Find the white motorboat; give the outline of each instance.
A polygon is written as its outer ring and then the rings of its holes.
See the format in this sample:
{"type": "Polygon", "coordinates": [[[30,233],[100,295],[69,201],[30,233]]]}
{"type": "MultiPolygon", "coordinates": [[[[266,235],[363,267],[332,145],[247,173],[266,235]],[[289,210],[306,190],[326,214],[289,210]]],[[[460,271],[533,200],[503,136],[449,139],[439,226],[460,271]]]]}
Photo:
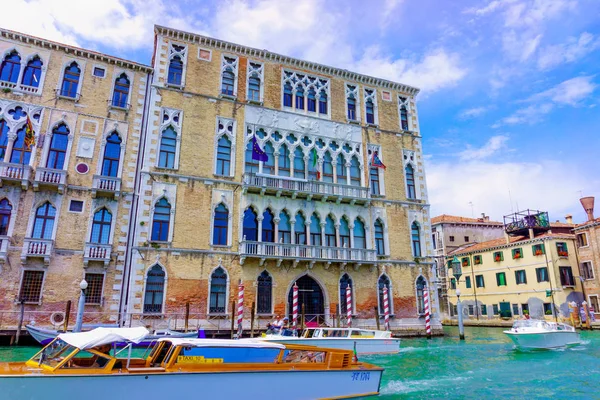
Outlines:
{"type": "Polygon", "coordinates": [[[517,347],[524,349],[549,349],[565,347],[580,344],[580,337],[578,332],[572,326],[562,323],[543,321],[545,320],[535,320],[521,320],[515,321],[511,329],[504,331],[513,341],[517,347]]]}
{"type": "Polygon", "coordinates": [[[291,329],[269,330],[263,338],[264,340],[289,344],[309,345],[314,346],[348,350],[352,350],[356,349],[357,354],[395,354],[400,352],[400,339],[392,338],[390,331],[373,330],[353,328],[338,328],[321,327],[317,328],[306,328],[301,335],[297,336],[295,331],[291,329]]]}

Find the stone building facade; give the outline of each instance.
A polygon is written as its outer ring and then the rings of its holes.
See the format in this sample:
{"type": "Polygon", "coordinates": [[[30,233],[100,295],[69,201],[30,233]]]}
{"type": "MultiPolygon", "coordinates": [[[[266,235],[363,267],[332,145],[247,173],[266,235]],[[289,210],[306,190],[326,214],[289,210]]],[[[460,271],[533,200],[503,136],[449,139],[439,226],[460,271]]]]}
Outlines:
{"type": "Polygon", "coordinates": [[[581,202],[587,214],[587,221],[576,226],[573,231],[576,237],[577,251],[580,273],[582,279],[584,292],[588,303],[595,313],[596,320],[600,320],[600,274],[598,267],[600,264],[600,218],[594,218],[594,197],[581,198],[581,202]]]}
{"type": "MultiPolygon", "coordinates": [[[[415,95],[417,88],[178,30],[156,26],[153,62],[154,74],[149,97],[148,125],[140,182],[140,192],[128,277],[126,305],[128,318],[155,322],[158,314],[165,320],[182,314],[189,302],[193,320],[204,326],[225,327],[241,282],[245,288],[246,324],[252,304],[261,325],[275,314],[290,315],[292,286],[297,283],[307,322],[333,323],[347,312],[344,297],[339,294],[351,285],[355,323],[375,325],[376,307],[382,316],[381,296],[384,287],[389,288],[393,329],[424,330],[423,289],[429,287],[433,262],[429,208],[415,95]]],[[[437,300],[433,297],[433,311],[437,313],[437,300]]]]}
{"type": "Polygon", "coordinates": [[[78,299],[82,278],[88,282],[86,311],[89,321],[104,322],[117,321],[123,278],[126,243],[142,127],[144,99],[151,70],[148,66],[2,29],[0,33],[0,241],[0,330],[11,330],[16,326],[22,302],[25,310],[24,322],[58,326],[63,321],[66,301],[78,299]],[[28,147],[27,128],[29,121],[33,132],[32,142],[28,147]]]}

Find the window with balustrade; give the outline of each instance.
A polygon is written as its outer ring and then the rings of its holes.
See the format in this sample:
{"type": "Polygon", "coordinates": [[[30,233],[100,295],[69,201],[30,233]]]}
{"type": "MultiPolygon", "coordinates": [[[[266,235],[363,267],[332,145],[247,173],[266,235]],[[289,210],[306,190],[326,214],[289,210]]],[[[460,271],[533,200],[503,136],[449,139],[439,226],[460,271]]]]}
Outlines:
{"type": "Polygon", "coordinates": [[[109,244],[110,240],[110,236],[112,220],[112,214],[106,208],[102,208],[94,213],[91,232],[90,242],[96,244],[109,244]]]}
{"type": "Polygon", "coordinates": [[[52,239],[56,215],[56,209],[50,202],[46,202],[38,207],[35,212],[34,222],[31,237],[37,239],[52,239]]]}
{"type": "Polygon", "coordinates": [[[21,65],[21,57],[17,51],[13,51],[6,55],[0,66],[0,80],[3,81],[17,84],[20,73],[21,65]]]}
{"type": "Polygon", "coordinates": [[[119,167],[121,151],[121,147],[122,139],[116,131],[110,134],[106,139],[103,158],[101,175],[108,177],[117,177],[119,174],[119,167]]]}
{"type": "Polygon", "coordinates": [[[333,183],[334,172],[332,163],[333,159],[329,151],[326,151],[323,157],[322,171],[323,170],[322,182],[333,183]]]}
{"type": "Polygon", "coordinates": [[[287,212],[281,211],[279,215],[278,232],[278,242],[281,243],[287,243],[287,244],[291,243],[291,229],[290,218],[287,212]]]}
{"type": "Polygon", "coordinates": [[[39,56],[34,56],[27,64],[24,70],[22,80],[22,85],[36,88],[39,87],[41,79],[43,63],[39,56]]]}
{"type": "Polygon", "coordinates": [[[258,220],[257,216],[255,212],[251,207],[245,210],[243,218],[243,236],[244,240],[249,241],[258,241],[258,220]]]}
{"type": "Polygon", "coordinates": [[[170,225],[171,211],[171,205],[167,199],[163,197],[156,202],[154,209],[152,224],[151,240],[156,241],[165,242],[169,240],[170,225]]]}
{"type": "Polygon", "coordinates": [[[282,144],[279,149],[278,170],[278,175],[280,176],[289,177],[291,169],[290,152],[286,144],[282,144]]]}
{"type": "Polygon", "coordinates": [[[263,149],[267,157],[268,157],[266,161],[263,162],[263,168],[262,172],[265,174],[275,175],[275,159],[274,152],[275,152],[273,144],[270,142],[266,142],[263,149]]]}
{"type": "Polygon", "coordinates": [[[351,247],[350,238],[350,230],[348,221],[345,216],[340,219],[339,234],[339,236],[340,240],[339,247],[345,248],[349,248],[351,247]]]}
{"type": "Polygon", "coordinates": [[[317,215],[316,214],[312,214],[310,224],[310,244],[314,246],[322,246],[322,234],[320,225],[320,221],[317,215]]]}
{"type": "Polygon", "coordinates": [[[162,267],[156,264],[149,269],[146,278],[144,296],[143,313],[157,314],[162,313],[165,288],[165,280],[166,274],[162,267]]]}
{"type": "Polygon", "coordinates": [[[305,167],[304,154],[301,148],[298,145],[294,151],[294,177],[304,179],[305,177],[305,167]]]}
{"type": "Polygon", "coordinates": [[[353,186],[361,186],[361,179],[360,164],[357,157],[353,156],[351,159],[350,164],[350,184],[353,186]]]}
{"type": "Polygon", "coordinates": [[[253,143],[251,139],[247,144],[246,147],[245,154],[244,171],[247,173],[253,173],[255,174],[259,172],[259,161],[252,158],[253,150],[253,143]]]}
{"type": "Polygon", "coordinates": [[[213,228],[213,245],[217,245],[224,246],[228,244],[228,232],[229,216],[229,212],[226,206],[221,202],[215,209],[214,213],[213,228]]]}
{"type": "Polygon", "coordinates": [[[228,276],[224,268],[218,266],[211,275],[210,284],[209,307],[209,313],[214,314],[221,314],[227,311],[226,304],[227,306],[227,290],[228,276]]]}
{"type": "Polygon", "coordinates": [[[25,144],[26,128],[25,126],[16,131],[17,136],[13,144],[12,152],[10,156],[10,163],[16,164],[29,165],[31,157],[31,148],[25,144]]]}
{"type": "Polygon", "coordinates": [[[306,219],[302,213],[296,214],[294,227],[295,241],[296,244],[305,245],[307,244],[306,227],[306,219]]]}
{"type": "Polygon", "coordinates": [[[273,214],[270,209],[266,209],[263,213],[262,228],[262,242],[267,242],[271,243],[275,242],[275,229],[274,218],[273,214]]]}
{"type": "Polygon", "coordinates": [[[325,246],[331,247],[335,247],[337,246],[336,241],[336,230],[334,221],[330,214],[326,217],[325,226],[325,246]]]}
{"type": "Polygon", "coordinates": [[[64,167],[65,160],[69,139],[69,135],[70,131],[66,124],[62,123],[53,129],[52,133],[52,137],[48,153],[46,164],[46,168],[57,169],[62,170],[64,167]]]}
{"type": "Polygon", "coordinates": [[[256,310],[257,314],[272,314],[272,292],[273,282],[271,275],[265,270],[258,276],[257,281],[257,295],[256,310]]]}
{"type": "Polygon", "coordinates": [[[347,183],[347,176],[348,178],[347,168],[345,162],[344,156],[340,153],[337,157],[336,160],[336,167],[337,183],[346,185],[347,183]]]}
{"type": "Polygon", "coordinates": [[[356,218],[354,222],[353,235],[354,242],[352,247],[359,249],[366,249],[366,239],[365,226],[362,220],[356,218]]]}
{"type": "Polygon", "coordinates": [[[4,119],[0,119],[0,162],[3,162],[5,157],[7,148],[9,127],[7,123],[4,119]]]}

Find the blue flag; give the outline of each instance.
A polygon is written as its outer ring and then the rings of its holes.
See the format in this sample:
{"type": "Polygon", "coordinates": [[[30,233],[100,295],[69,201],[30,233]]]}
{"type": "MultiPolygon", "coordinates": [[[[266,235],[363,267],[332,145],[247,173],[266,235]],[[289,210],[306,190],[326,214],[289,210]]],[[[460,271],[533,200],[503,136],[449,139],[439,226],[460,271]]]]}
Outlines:
{"type": "Polygon", "coordinates": [[[265,151],[261,149],[256,139],[256,138],[255,134],[252,139],[252,159],[265,162],[268,161],[268,156],[265,151]]]}

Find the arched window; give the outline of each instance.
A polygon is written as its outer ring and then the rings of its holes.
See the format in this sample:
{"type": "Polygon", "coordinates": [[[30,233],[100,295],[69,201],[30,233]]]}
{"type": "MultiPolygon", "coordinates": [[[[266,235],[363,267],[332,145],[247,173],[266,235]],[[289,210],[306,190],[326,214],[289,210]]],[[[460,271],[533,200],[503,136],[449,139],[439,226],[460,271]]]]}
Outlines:
{"type": "Polygon", "coordinates": [[[274,242],[274,220],[273,222],[274,217],[272,213],[269,209],[266,209],[263,214],[262,227],[262,242],[274,242]]]}
{"type": "Polygon", "coordinates": [[[259,169],[259,161],[252,158],[253,150],[253,143],[251,139],[246,146],[245,157],[245,172],[248,173],[258,173],[259,169]]]}
{"type": "Polygon", "coordinates": [[[300,86],[297,86],[295,95],[296,97],[295,108],[298,110],[304,110],[304,101],[305,101],[304,97],[305,95],[303,86],[299,85],[300,86]]]}
{"type": "Polygon", "coordinates": [[[11,217],[12,207],[9,201],[5,198],[0,201],[0,236],[4,236],[8,235],[8,231],[11,217]]]}
{"type": "Polygon", "coordinates": [[[384,230],[383,225],[379,219],[378,218],[375,222],[375,242],[377,255],[385,255],[384,233],[384,230]]]}
{"type": "Polygon", "coordinates": [[[162,133],[160,145],[159,158],[158,167],[163,168],[175,168],[175,161],[177,141],[177,134],[172,126],[168,126],[162,133]]]}
{"type": "Polygon", "coordinates": [[[317,215],[316,214],[312,214],[311,218],[310,227],[310,244],[314,246],[321,246],[322,244],[322,234],[320,225],[320,221],[317,215]]]}
{"type": "Polygon", "coordinates": [[[348,95],[347,102],[347,116],[348,120],[355,121],[357,120],[356,109],[356,99],[353,92],[348,95]]]}
{"type": "Polygon", "coordinates": [[[61,123],[61,124],[53,129],[52,134],[52,138],[49,150],[46,164],[46,168],[59,169],[63,169],[68,143],[68,138],[70,131],[66,125],[61,123]]]}
{"type": "Polygon", "coordinates": [[[222,267],[218,267],[211,275],[210,297],[209,312],[212,313],[226,313],[226,303],[227,281],[227,275],[225,271],[222,267]]]}
{"type": "Polygon", "coordinates": [[[333,181],[333,172],[332,157],[329,152],[324,153],[323,164],[323,168],[322,166],[323,172],[323,181],[326,182],[332,183],[333,181]]]}
{"type": "Polygon", "coordinates": [[[419,225],[416,221],[412,223],[411,229],[411,233],[412,245],[413,253],[414,257],[421,257],[421,253],[420,232],[419,225]]]}
{"type": "Polygon", "coordinates": [[[351,159],[350,166],[350,184],[354,186],[360,186],[361,184],[360,169],[360,165],[357,157],[353,156],[351,159]]]}
{"type": "Polygon", "coordinates": [[[167,199],[163,197],[156,203],[153,216],[152,232],[151,239],[153,241],[168,241],[169,231],[170,226],[171,206],[167,199]]]}
{"type": "Polygon", "coordinates": [[[348,274],[344,272],[344,275],[340,278],[339,285],[340,295],[339,299],[340,309],[340,314],[345,317],[347,313],[347,305],[346,292],[348,285],[352,291],[351,295],[354,297],[353,284],[352,280],[348,274]]]}
{"type": "Polygon", "coordinates": [[[247,208],[244,213],[243,224],[243,234],[244,240],[249,241],[258,241],[258,222],[256,214],[252,208],[247,208]]]}
{"type": "Polygon", "coordinates": [[[287,145],[283,144],[279,150],[279,156],[278,175],[283,176],[290,177],[290,153],[287,145]]]}
{"type": "Polygon", "coordinates": [[[116,79],[113,92],[112,105],[115,107],[123,108],[127,108],[128,104],[128,97],[130,89],[130,83],[129,79],[125,73],[123,73],[116,79]]]}
{"type": "Polygon", "coordinates": [[[294,177],[304,179],[305,177],[305,167],[304,154],[299,145],[295,150],[294,153],[294,177]]]}
{"type": "Polygon", "coordinates": [[[231,158],[231,141],[225,136],[221,136],[218,142],[217,153],[217,162],[216,171],[218,175],[230,176],[231,158]]]}
{"type": "Polygon", "coordinates": [[[181,86],[182,81],[183,69],[183,62],[180,56],[174,56],[170,61],[169,65],[168,74],[168,84],[181,86]]]}
{"type": "Polygon", "coordinates": [[[270,314],[272,311],[272,277],[267,271],[263,271],[257,278],[257,314],[270,314]]]}
{"type": "Polygon", "coordinates": [[[371,187],[371,194],[376,195],[380,195],[381,193],[380,182],[380,177],[379,172],[380,168],[374,166],[370,166],[369,171],[371,187]]]}
{"type": "Polygon", "coordinates": [[[319,99],[319,113],[322,114],[327,114],[328,112],[328,104],[327,106],[328,98],[327,94],[325,91],[321,91],[319,99]]]}
{"type": "Polygon", "coordinates": [[[4,161],[4,156],[5,158],[7,148],[8,140],[8,135],[9,129],[8,125],[4,119],[0,119],[0,162],[4,161]]]}
{"type": "Polygon", "coordinates": [[[228,68],[222,73],[222,86],[221,93],[224,95],[233,96],[234,94],[235,79],[235,75],[232,71],[232,70],[228,68]]]}
{"type": "Polygon", "coordinates": [[[48,202],[38,207],[36,211],[32,234],[32,238],[39,239],[52,239],[53,229],[56,214],[56,210],[54,206],[48,202]]]}
{"type": "Polygon", "coordinates": [[[72,62],[70,65],[65,68],[61,88],[60,95],[64,97],[76,98],[77,96],[78,88],[81,72],[80,68],[76,62],[72,62]]]}
{"type": "Polygon", "coordinates": [[[39,87],[41,77],[42,67],[43,64],[41,60],[37,55],[33,59],[28,62],[23,74],[22,81],[21,83],[26,86],[35,87],[39,87]]]}
{"type": "Polygon", "coordinates": [[[400,109],[401,123],[401,128],[406,131],[408,130],[408,115],[406,107],[403,104],[400,109]]]}
{"type": "Polygon", "coordinates": [[[254,75],[248,79],[248,100],[256,102],[260,102],[260,79],[258,76],[254,75]]]}
{"type": "Polygon", "coordinates": [[[105,207],[95,213],[93,219],[90,242],[98,244],[108,244],[110,239],[111,223],[112,219],[112,215],[105,207]]]}
{"type": "Polygon", "coordinates": [[[316,112],[316,94],[315,89],[311,88],[308,90],[307,103],[307,108],[309,112],[316,112]]]}
{"type": "Polygon", "coordinates": [[[306,221],[304,217],[301,213],[298,213],[295,218],[294,230],[295,232],[295,244],[305,245],[307,244],[306,229],[306,224],[305,226],[306,221]]]}
{"type": "Polygon", "coordinates": [[[102,176],[117,177],[118,175],[121,150],[121,143],[122,141],[117,132],[113,132],[106,140],[106,143],[104,153],[102,171],[102,176]]]}
{"type": "Polygon", "coordinates": [[[13,51],[4,58],[0,67],[0,80],[17,84],[21,66],[21,58],[17,52],[13,51]]]}
{"type": "Polygon", "coordinates": [[[407,198],[410,199],[416,199],[415,181],[414,174],[414,170],[411,164],[407,164],[405,168],[406,181],[407,189],[407,198]]]}
{"type": "Polygon", "coordinates": [[[17,137],[14,142],[12,152],[10,158],[11,163],[28,165],[30,161],[31,153],[31,148],[25,145],[26,128],[23,127],[17,131],[17,137]]]}
{"type": "Polygon", "coordinates": [[[146,280],[146,284],[144,298],[144,313],[161,313],[162,311],[164,294],[165,278],[165,271],[158,265],[153,265],[148,272],[146,280]]]}
{"type": "Polygon", "coordinates": [[[275,165],[274,148],[271,142],[266,142],[265,146],[264,147],[264,151],[266,154],[268,158],[263,164],[263,173],[273,175],[275,172],[275,165]]]}
{"type": "Polygon", "coordinates": [[[281,211],[279,216],[278,233],[279,237],[278,239],[280,243],[291,243],[291,228],[290,219],[288,215],[285,211],[281,211]]]}
{"type": "Polygon", "coordinates": [[[308,179],[311,180],[318,180],[318,154],[315,146],[315,148],[311,149],[309,153],[308,168],[308,179]]]}
{"type": "Polygon", "coordinates": [[[347,169],[345,164],[345,160],[342,154],[341,153],[337,156],[336,163],[336,167],[337,183],[340,184],[347,184],[347,169]]]}
{"type": "Polygon", "coordinates": [[[416,282],[416,290],[417,304],[417,308],[418,314],[425,314],[424,294],[424,290],[426,287],[426,282],[423,276],[419,276],[419,277],[416,282]]]}
{"type": "Polygon", "coordinates": [[[293,91],[292,85],[289,82],[284,85],[284,94],[283,98],[284,106],[287,107],[292,107],[293,91]]]}
{"type": "Polygon", "coordinates": [[[366,249],[366,237],[364,224],[361,220],[357,218],[354,223],[353,235],[354,239],[353,248],[366,249]]]}
{"type": "Polygon", "coordinates": [[[228,225],[229,215],[228,210],[224,204],[220,203],[215,210],[214,218],[213,239],[213,245],[227,245],[228,241],[228,225]]]}
{"type": "Polygon", "coordinates": [[[335,224],[331,216],[329,214],[326,218],[325,231],[325,245],[331,247],[336,247],[336,237],[335,224]]]}
{"type": "Polygon", "coordinates": [[[367,98],[365,102],[366,118],[366,122],[369,124],[375,124],[375,110],[373,101],[371,98],[367,98]]]}
{"type": "Polygon", "coordinates": [[[340,239],[340,243],[339,246],[345,248],[349,248],[351,247],[350,240],[350,234],[349,225],[347,220],[345,216],[340,220],[339,235],[340,239]]]}
{"type": "Polygon", "coordinates": [[[387,288],[388,292],[389,313],[393,315],[393,298],[391,290],[391,283],[389,277],[384,274],[380,276],[378,281],[379,313],[382,317],[385,311],[384,308],[384,288],[387,288]]]}

